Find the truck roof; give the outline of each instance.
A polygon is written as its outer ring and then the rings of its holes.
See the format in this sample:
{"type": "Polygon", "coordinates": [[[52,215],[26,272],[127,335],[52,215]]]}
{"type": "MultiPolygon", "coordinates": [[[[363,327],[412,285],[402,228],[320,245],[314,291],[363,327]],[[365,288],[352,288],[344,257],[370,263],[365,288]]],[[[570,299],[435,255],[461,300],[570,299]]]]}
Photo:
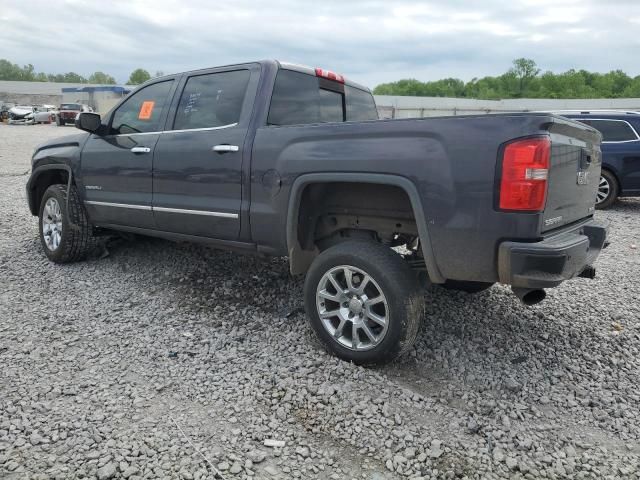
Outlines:
{"type": "MultiPolygon", "coordinates": [[[[276,61],[280,68],[290,70],[296,71],[314,76],[316,76],[316,68],[311,67],[309,66],[292,63],[279,61],[276,61]]],[[[345,84],[365,91],[370,92],[369,88],[365,86],[352,81],[342,76],[345,84]]]]}
{"type": "MultiPolygon", "coordinates": [[[[275,60],[261,60],[259,61],[224,65],[213,67],[207,67],[180,73],[192,73],[211,68],[218,68],[240,66],[244,66],[257,63],[263,65],[269,64],[273,65],[277,65],[278,68],[295,71],[308,74],[316,77],[316,68],[309,66],[275,60]]],[[[341,75],[333,74],[342,78],[346,85],[371,93],[371,91],[368,87],[348,79],[341,75]]],[[[328,71],[323,69],[324,72],[333,73],[328,71]]]]}

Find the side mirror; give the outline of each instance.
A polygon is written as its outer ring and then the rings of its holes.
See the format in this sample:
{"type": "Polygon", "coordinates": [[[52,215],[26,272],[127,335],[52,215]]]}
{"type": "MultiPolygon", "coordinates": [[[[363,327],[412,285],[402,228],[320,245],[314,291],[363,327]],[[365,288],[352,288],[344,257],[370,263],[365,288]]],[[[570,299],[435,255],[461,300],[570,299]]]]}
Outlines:
{"type": "Polygon", "coordinates": [[[101,125],[101,119],[100,115],[96,113],[86,112],[81,112],[76,116],[75,123],[76,128],[92,133],[96,133],[99,129],[101,125]]]}

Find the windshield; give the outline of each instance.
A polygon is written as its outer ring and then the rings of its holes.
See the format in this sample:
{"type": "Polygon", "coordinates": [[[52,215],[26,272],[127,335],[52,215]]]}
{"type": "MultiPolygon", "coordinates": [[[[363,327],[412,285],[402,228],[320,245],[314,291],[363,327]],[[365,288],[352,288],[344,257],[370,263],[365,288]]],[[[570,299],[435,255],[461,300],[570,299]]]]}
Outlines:
{"type": "Polygon", "coordinates": [[[69,104],[61,104],[60,109],[61,110],[80,110],[82,109],[80,104],[71,103],[69,104]]]}

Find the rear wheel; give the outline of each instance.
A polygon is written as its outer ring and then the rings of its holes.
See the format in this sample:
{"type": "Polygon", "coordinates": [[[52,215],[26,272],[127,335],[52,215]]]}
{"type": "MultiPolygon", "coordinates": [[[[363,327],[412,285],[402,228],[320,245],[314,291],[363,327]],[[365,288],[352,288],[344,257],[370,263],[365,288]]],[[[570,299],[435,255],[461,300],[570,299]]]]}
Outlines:
{"type": "Polygon", "coordinates": [[[596,196],[596,208],[601,209],[609,208],[616,200],[619,194],[619,185],[617,179],[609,170],[602,169],[596,196]]]}
{"type": "Polygon", "coordinates": [[[349,240],[329,248],[315,259],[307,274],[304,289],[306,311],[315,332],[326,348],[340,358],[359,364],[385,363],[407,351],[415,341],[424,312],[424,297],[418,286],[417,278],[401,256],[387,247],[371,241],[349,240]]]}
{"type": "Polygon", "coordinates": [[[84,209],[78,197],[75,185],[67,193],[67,186],[59,184],[50,186],[45,192],[41,201],[39,216],[39,225],[40,239],[46,256],[55,263],[67,263],[82,260],[95,248],[95,239],[84,209]],[[68,197],[68,213],[67,210],[67,195],[68,197]]]}

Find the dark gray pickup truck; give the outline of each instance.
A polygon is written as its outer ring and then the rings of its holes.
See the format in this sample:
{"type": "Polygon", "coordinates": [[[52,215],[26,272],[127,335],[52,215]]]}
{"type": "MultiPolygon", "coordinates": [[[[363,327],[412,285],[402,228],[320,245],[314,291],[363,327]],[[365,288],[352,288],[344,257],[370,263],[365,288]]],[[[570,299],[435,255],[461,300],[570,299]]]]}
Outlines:
{"type": "Polygon", "coordinates": [[[606,242],[606,227],[592,219],[601,164],[600,133],[584,124],[549,114],[514,114],[416,119],[379,120],[371,91],[332,72],[273,61],[264,61],[195,71],[153,79],[116,105],[104,118],[94,113],[80,113],[75,125],[86,133],[47,142],[36,149],[27,190],[30,211],[39,218],[41,243],[48,258],[59,263],[81,260],[92,250],[97,235],[123,231],[289,258],[291,274],[306,274],[304,289],[306,311],[315,331],[326,346],[339,357],[359,363],[385,362],[407,350],[415,340],[425,307],[421,289],[429,282],[474,293],[498,282],[511,285],[515,294],[527,305],[543,300],[545,289],[577,276],[592,277],[596,270],[591,266],[606,242]]]}

